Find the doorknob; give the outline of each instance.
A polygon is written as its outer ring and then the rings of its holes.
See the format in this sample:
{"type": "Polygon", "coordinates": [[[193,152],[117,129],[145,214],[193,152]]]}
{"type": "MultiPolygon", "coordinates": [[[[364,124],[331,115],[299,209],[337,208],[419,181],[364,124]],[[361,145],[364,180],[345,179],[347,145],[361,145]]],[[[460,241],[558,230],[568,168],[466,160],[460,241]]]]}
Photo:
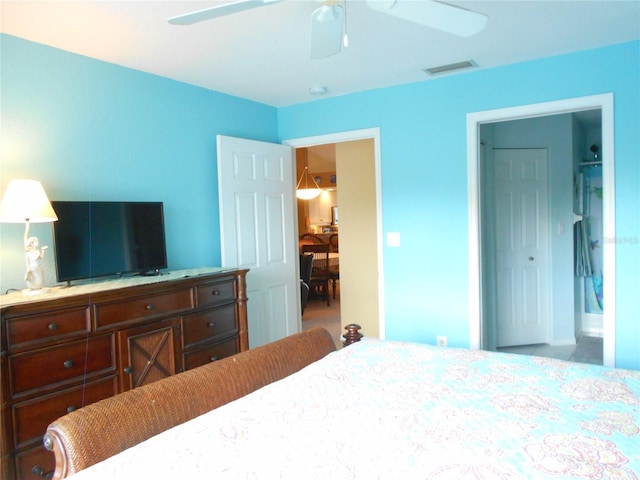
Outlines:
{"type": "Polygon", "coordinates": [[[533,261],[534,259],[535,258],[531,256],[529,257],[528,258],[529,261],[533,261]]]}

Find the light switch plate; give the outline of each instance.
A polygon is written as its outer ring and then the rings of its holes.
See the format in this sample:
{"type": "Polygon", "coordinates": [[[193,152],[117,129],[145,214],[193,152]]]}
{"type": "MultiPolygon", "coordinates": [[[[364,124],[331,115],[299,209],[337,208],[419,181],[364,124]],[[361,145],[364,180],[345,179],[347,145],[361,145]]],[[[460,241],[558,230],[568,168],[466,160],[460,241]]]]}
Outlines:
{"type": "Polygon", "coordinates": [[[400,233],[398,232],[388,232],[387,235],[387,246],[390,247],[400,247],[400,233]]]}

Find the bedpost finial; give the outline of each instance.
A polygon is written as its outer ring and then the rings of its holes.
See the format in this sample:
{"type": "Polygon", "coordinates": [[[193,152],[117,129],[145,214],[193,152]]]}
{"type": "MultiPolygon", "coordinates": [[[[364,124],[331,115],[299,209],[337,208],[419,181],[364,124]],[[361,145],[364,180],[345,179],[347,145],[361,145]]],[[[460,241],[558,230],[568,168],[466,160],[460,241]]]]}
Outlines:
{"type": "Polygon", "coordinates": [[[362,327],[360,325],[352,323],[353,324],[349,324],[344,328],[348,331],[343,335],[345,339],[343,343],[345,347],[352,344],[352,343],[359,342],[363,336],[359,331],[362,327]]]}

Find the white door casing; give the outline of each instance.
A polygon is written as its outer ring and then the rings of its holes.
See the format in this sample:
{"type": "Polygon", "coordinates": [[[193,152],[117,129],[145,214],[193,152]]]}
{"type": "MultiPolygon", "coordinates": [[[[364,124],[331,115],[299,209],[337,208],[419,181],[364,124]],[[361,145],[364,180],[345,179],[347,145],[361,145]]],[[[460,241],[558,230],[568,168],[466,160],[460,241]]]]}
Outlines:
{"type": "MultiPolygon", "coordinates": [[[[470,348],[476,349],[485,347],[483,325],[485,321],[482,294],[484,287],[482,277],[483,266],[481,257],[482,245],[481,237],[480,162],[480,150],[479,131],[482,124],[594,109],[600,109],[602,116],[602,149],[603,167],[603,227],[605,239],[615,239],[616,232],[615,215],[615,160],[614,137],[614,97],[612,93],[603,94],[476,112],[467,114],[467,146],[469,225],[469,328],[470,348]]],[[[615,367],[616,323],[615,300],[616,296],[615,241],[605,241],[603,249],[603,276],[607,279],[604,283],[604,298],[612,300],[607,301],[603,316],[603,365],[615,367]]]]}
{"type": "Polygon", "coordinates": [[[548,193],[547,154],[546,149],[495,149],[493,153],[493,214],[489,220],[494,226],[495,250],[493,254],[496,262],[495,279],[495,308],[488,309],[495,312],[497,323],[497,347],[544,343],[548,342],[549,322],[549,301],[548,254],[549,250],[548,221],[548,193]]]}
{"type": "Polygon", "coordinates": [[[329,144],[369,139],[373,139],[374,149],[374,159],[375,179],[376,239],[377,250],[375,260],[371,259],[370,265],[364,275],[377,275],[377,298],[368,298],[367,301],[376,302],[378,314],[377,318],[371,318],[366,320],[346,319],[346,323],[356,322],[362,325],[365,338],[368,334],[367,322],[376,322],[380,338],[384,339],[386,335],[385,315],[384,276],[383,236],[382,221],[382,198],[380,129],[376,127],[367,129],[332,133],[315,136],[283,140],[284,144],[297,148],[307,147],[315,145],[329,144]]]}
{"type": "Polygon", "coordinates": [[[249,344],[251,348],[285,337],[301,329],[300,308],[299,273],[295,227],[297,223],[294,205],[295,173],[291,147],[282,145],[218,135],[217,140],[217,153],[222,267],[248,268],[247,280],[249,344]]]}

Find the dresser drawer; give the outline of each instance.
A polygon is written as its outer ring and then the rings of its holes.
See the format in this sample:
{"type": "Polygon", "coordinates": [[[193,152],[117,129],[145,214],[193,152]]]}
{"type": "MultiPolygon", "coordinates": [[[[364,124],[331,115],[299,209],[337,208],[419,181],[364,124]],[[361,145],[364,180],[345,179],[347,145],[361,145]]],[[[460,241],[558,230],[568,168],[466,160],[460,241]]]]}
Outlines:
{"type": "Polygon", "coordinates": [[[183,370],[188,370],[238,353],[238,341],[237,336],[224,341],[187,353],[183,355],[183,370]]]}
{"type": "Polygon", "coordinates": [[[183,347],[187,348],[198,343],[209,341],[236,333],[238,329],[237,326],[235,310],[235,304],[225,306],[195,314],[182,316],[182,335],[183,347]]]}
{"type": "Polygon", "coordinates": [[[114,335],[110,334],[85,341],[73,342],[53,348],[42,349],[31,353],[13,355],[9,359],[11,376],[10,383],[12,396],[33,390],[49,386],[52,388],[59,384],[96,375],[103,372],[115,371],[115,342],[114,335]]]}
{"type": "Polygon", "coordinates": [[[53,476],[48,474],[52,474],[55,468],[55,457],[53,453],[45,449],[44,446],[39,446],[16,455],[15,459],[16,471],[16,479],[23,480],[41,480],[44,478],[50,478],[53,476]]]}
{"type": "Polygon", "coordinates": [[[213,283],[197,286],[196,289],[196,294],[198,305],[198,307],[202,307],[218,305],[231,302],[235,302],[235,281],[231,279],[227,281],[213,283]]]}
{"type": "Polygon", "coordinates": [[[77,336],[85,336],[90,328],[89,316],[90,312],[88,305],[75,308],[53,311],[45,313],[19,317],[7,318],[6,323],[8,348],[12,350],[24,346],[36,346],[57,340],[77,336]]]}
{"type": "Polygon", "coordinates": [[[191,289],[183,289],[155,295],[151,295],[128,299],[123,301],[117,301],[101,304],[94,305],[95,315],[96,329],[108,327],[115,325],[129,322],[146,317],[150,317],[158,315],[168,314],[193,308],[193,302],[191,289]]]}
{"type": "Polygon", "coordinates": [[[117,377],[114,375],[110,377],[82,385],[31,401],[13,405],[14,444],[17,449],[33,439],[40,443],[48,425],[57,419],[79,408],[112,396],[118,393],[117,377]]]}

